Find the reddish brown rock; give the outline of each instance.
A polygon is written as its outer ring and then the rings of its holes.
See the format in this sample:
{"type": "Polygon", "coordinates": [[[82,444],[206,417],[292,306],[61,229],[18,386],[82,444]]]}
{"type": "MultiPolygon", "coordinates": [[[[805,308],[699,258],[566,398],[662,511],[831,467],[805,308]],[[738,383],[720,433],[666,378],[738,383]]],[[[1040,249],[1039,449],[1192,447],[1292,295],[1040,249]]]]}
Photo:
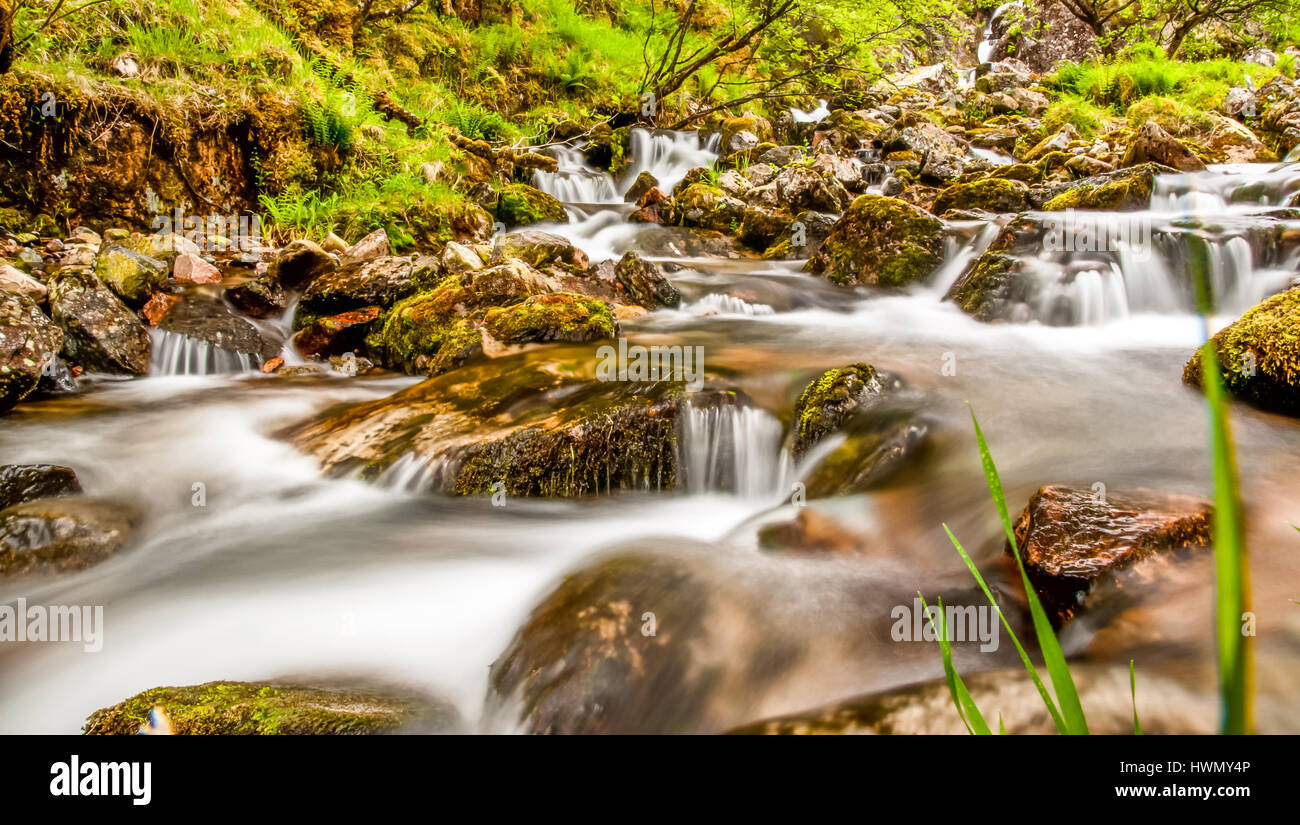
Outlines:
{"type": "Polygon", "coordinates": [[[1037,490],[1015,524],[1014,531],[1030,580],[1049,613],[1059,624],[1069,620],[1077,610],[1082,598],[1102,579],[1145,558],[1191,548],[1208,547],[1212,529],[1212,506],[1204,499],[1157,490],[1137,489],[1116,494],[1063,486],[1047,486],[1037,490]]]}
{"type": "Polygon", "coordinates": [[[199,284],[208,284],[219,283],[223,280],[221,274],[217,267],[209,263],[194,253],[185,252],[178,255],[174,261],[172,275],[174,279],[178,281],[199,284]]]}
{"type": "Polygon", "coordinates": [[[336,355],[356,349],[363,341],[368,325],[378,317],[381,311],[379,307],[372,306],[314,320],[294,336],[293,343],[302,354],[309,357],[336,355]]]}
{"type": "Polygon", "coordinates": [[[159,292],[153,295],[146,303],[142,309],[142,313],[152,326],[156,326],[181,299],[177,296],[159,292]]]}

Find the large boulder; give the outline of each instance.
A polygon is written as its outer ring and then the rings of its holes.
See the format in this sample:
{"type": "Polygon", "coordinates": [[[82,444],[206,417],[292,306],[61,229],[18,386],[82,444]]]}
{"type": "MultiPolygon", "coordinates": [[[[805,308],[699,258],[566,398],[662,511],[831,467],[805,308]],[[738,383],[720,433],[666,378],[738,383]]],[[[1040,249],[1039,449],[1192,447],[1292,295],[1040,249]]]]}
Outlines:
{"type": "Polygon", "coordinates": [[[1014,213],[1026,209],[1029,204],[1029,187],[1021,181],[993,177],[967,183],[950,186],[941,193],[932,206],[932,212],[942,215],[949,210],[981,210],[997,213],[1014,213]]]}
{"type": "Polygon", "coordinates": [[[414,733],[451,733],[460,731],[463,724],[452,705],[404,690],[387,690],[364,685],[357,687],[276,682],[237,682],[221,681],[181,687],[161,687],[148,690],[89,715],[83,730],[86,735],[135,735],[143,728],[165,723],[174,735],[352,735],[414,733]],[[162,707],[161,721],[152,711],[162,707]]]}
{"type": "Polygon", "coordinates": [[[528,225],[543,222],[565,223],[568,219],[566,210],[561,202],[554,197],[526,184],[516,183],[504,186],[498,193],[495,213],[497,218],[508,226],[528,225]]]}
{"type": "Polygon", "coordinates": [[[926,279],[942,262],[944,225],[928,213],[899,199],[866,193],[858,197],[836,223],[830,234],[805,266],[806,270],[840,285],[864,285],[886,287],[901,287],[926,279]]]}
{"type": "Polygon", "coordinates": [[[552,264],[566,265],[581,272],[588,268],[589,262],[584,252],[565,237],[537,230],[525,230],[498,236],[492,248],[489,264],[499,264],[516,258],[538,269],[552,264]]]}
{"type": "Polygon", "coordinates": [[[665,307],[677,307],[681,302],[680,294],[664,275],[658,266],[629,250],[624,254],[615,267],[615,278],[635,303],[648,308],[665,307]]]}
{"type": "Polygon", "coordinates": [[[778,206],[791,213],[808,210],[840,213],[851,203],[851,196],[843,184],[834,177],[810,167],[792,166],[779,171],[775,179],[778,206]]]}
{"type": "Polygon", "coordinates": [[[809,383],[801,393],[793,411],[793,423],[790,444],[791,453],[797,459],[806,453],[811,447],[842,426],[849,417],[865,408],[888,391],[901,387],[901,381],[897,376],[877,370],[869,364],[860,362],[826,371],[809,383]]]}
{"type": "MultiPolygon", "coordinates": [[[[1224,383],[1231,393],[1264,409],[1300,417],[1300,286],[1265,300],[1211,338],[1224,383]]],[[[1185,365],[1183,381],[1199,387],[1203,380],[1201,355],[1198,350],[1185,365]]]]}
{"type": "Polygon", "coordinates": [[[1156,122],[1148,120],[1135,132],[1120,165],[1126,167],[1152,162],[1186,172],[1205,170],[1205,164],[1178,139],[1164,130],[1156,122]]]}
{"type": "MultiPolygon", "coordinates": [[[[1122,492],[1057,486],[1039,488],[1015,523],[1014,536],[1031,583],[1050,615],[1060,624],[1072,617],[1098,581],[1149,557],[1192,548],[1207,548],[1212,536],[1212,507],[1205,499],[1160,491],[1140,489],[1122,492]]],[[[1008,543],[1004,550],[1009,557],[1012,550],[1008,543]]]]}
{"type": "Polygon", "coordinates": [[[117,295],[132,306],[141,306],[155,292],[163,287],[167,280],[167,268],[165,264],[153,258],[119,245],[109,245],[100,251],[94,262],[94,274],[117,295]]]}
{"type": "Polygon", "coordinates": [[[0,579],[27,574],[45,574],[78,571],[102,562],[119,551],[129,538],[138,515],[133,508],[122,503],[78,498],[44,498],[18,504],[0,511],[0,579]]]}
{"type": "Polygon", "coordinates": [[[1085,209],[1119,211],[1144,209],[1149,208],[1155,177],[1160,174],[1171,174],[1176,170],[1153,163],[1146,163],[1122,169],[1071,182],[1046,186],[1034,192],[1035,199],[1048,211],[1059,211],[1069,209],[1085,209]]]}
{"type": "Polygon", "coordinates": [[[312,241],[299,239],[291,242],[279,251],[270,269],[271,277],[278,285],[291,289],[301,289],[311,283],[318,277],[337,268],[338,260],[312,241]]]}
{"type": "Polygon", "coordinates": [[[51,364],[63,346],[64,336],[60,328],[42,313],[39,306],[30,298],[13,293],[0,293],[0,413],[10,409],[36,388],[47,365],[51,364]]]}
{"type": "Polygon", "coordinates": [[[99,280],[88,273],[73,271],[60,271],[50,283],[50,303],[53,320],[64,330],[63,353],[69,360],[90,370],[117,374],[144,375],[149,369],[152,338],[140,318],[133,312],[99,280]]]}

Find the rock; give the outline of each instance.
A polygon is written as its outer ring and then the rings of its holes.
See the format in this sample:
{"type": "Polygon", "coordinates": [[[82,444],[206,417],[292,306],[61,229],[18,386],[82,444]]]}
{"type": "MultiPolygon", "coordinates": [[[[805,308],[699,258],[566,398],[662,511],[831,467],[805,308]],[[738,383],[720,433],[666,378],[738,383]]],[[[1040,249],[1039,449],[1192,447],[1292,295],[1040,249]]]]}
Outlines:
{"type": "Polygon", "coordinates": [[[63,346],[64,340],[63,332],[41,312],[40,308],[32,299],[13,293],[0,293],[0,413],[7,411],[38,387],[43,373],[63,346]]]}
{"type": "Polygon", "coordinates": [[[224,292],[225,297],[237,310],[250,317],[257,318],[270,318],[283,316],[289,305],[289,297],[274,274],[269,270],[228,288],[224,292]]]}
{"type": "Polygon", "coordinates": [[[490,264],[499,264],[511,259],[517,259],[537,268],[542,268],[550,264],[564,264],[583,272],[590,266],[586,254],[565,237],[537,230],[525,230],[498,236],[491,252],[490,264]]]}
{"type": "Polygon", "coordinates": [[[1156,122],[1148,120],[1136,131],[1120,165],[1126,167],[1153,162],[1185,172],[1205,170],[1205,164],[1198,158],[1179,140],[1166,132],[1156,122]]]}
{"type": "Polygon", "coordinates": [[[1072,142],[1081,139],[1078,131],[1071,123],[1065,123],[1054,133],[1044,138],[1033,147],[1021,155],[1021,160],[1026,163],[1034,163],[1052,152],[1064,151],[1072,142]]]}
{"type": "Polygon", "coordinates": [[[114,706],[97,710],[88,717],[83,732],[88,735],[134,735],[150,722],[152,709],[161,707],[174,735],[351,735],[456,733],[462,730],[462,721],[452,705],[408,691],[383,689],[372,686],[308,685],[283,682],[238,682],[220,681],[182,687],[160,687],[142,692],[114,706]]]}
{"type": "Polygon", "coordinates": [[[1018,88],[1009,93],[1019,106],[1017,107],[1030,117],[1037,117],[1043,114],[1050,105],[1050,100],[1047,95],[1035,91],[1031,89],[1018,88]]]}
{"type": "Polygon", "coordinates": [[[44,498],[15,505],[0,511],[0,579],[35,573],[40,574],[78,571],[100,563],[118,552],[128,539],[138,515],[132,508],[122,503],[80,498],[44,498]]]}
{"type": "Polygon", "coordinates": [[[615,277],[635,303],[647,308],[652,308],[661,306],[675,308],[681,304],[681,296],[655,264],[644,259],[632,251],[627,251],[619,261],[615,270],[615,277]]]}
{"type": "Polygon", "coordinates": [[[450,241],[444,246],[440,259],[443,271],[455,275],[482,268],[484,264],[481,258],[472,248],[454,241],[450,241]]]}
{"type": "Polygon", "coordinates": [[[120,54],[113,58],[110,64],[110,68],[120,77],[125,78],[132,78],[137,77],[140,73],[140,68],[138,63],[132,55],[126,54],[120,54]]]}
{"type": "Polygon", "coordinates": [[[486,330],[498,341],[511,344],[554,342],[571,342],[575,343],[612,339],[615,335],[617,327],[607,305],[601,301],[570,293],[534,295],[521,302],[507,307],[495,307],[487,311],[483,319],[486,330]]]}
{"type": "Polygon", "coordinates": [[[1222,108],[1225,114],[1233,118],[1241,118],[1246,110],[1258,111],[1257,99],[1254,91],[1243,87],[1233,87],[1226,93],[1222,108]]]}
{"type": "Polygon", "coordinates": [[[0,264],[0,291],[24,296],[38,303],[44,302],[49,291],[45,285],[14,267],[7,264],[0,264]]]}
{"type": "Polygon", "coordinates": [[[1173,173],[1172,169],[1152,163],[1147,163],[1076,181],[1044,187],[1034,192],[1034,197],[1043,203],[1042,208],[1050,212],[1068,209],[1133,210],[1149,208],[1155,175],[1173,173]]]}
{"type": "Polygon", "coordinates": [[[858,197],[838,221],[821,247],[809,260],[804,269],[840,285],[864,285],[886,287],[900,287],[925,279],[941,264],[943,224],[928,213],[901,200],[872,194],[865,194],[858,197]]]}
{"type": "Polygon", "coordinates": [[[758,163],[753,165],[746,171],[747,175],[767,165],[768,171],[758,172],[759,175],[766,175],[768,179],[759,181],[751,178],[753,185],[762,185],[770,181],[779,170],[771,167],[785,167],[795,163],[800,162],[804,159],[805,148],[800,146],[776,146],[762,152],[758,158],[758,163]]]}
{"type": "MultiPolygon", "coordinates": [[[[335,270],[340,265],[332,255],[320,246],[308,240],[294,240],[279,251],[271,268],[271,276],[276,283],[288,289],[299,290],[309,285],[319,277],[335,270]]],[[[356,255],[343,254],[349,262],[368,261],[380,256],[370,254],[375,249],[387,250],[387,239],[385,234],[382,239],[375,237],[380,233],[374,233],[356,245],[356,255]]]]}
{"type": "Polygon", "coordinates": [[[379,317],[381,310],[377,305],[326,317],[317,317],[293,336],[293,344],[302,355],[309,357],[327,357],[358,350],[364,342],[371,323],[379,317]]]}
{"type": "MultiPolygon", "coordinates": [[[[1261,408],[1300,417],[1300,287],[1295,287],[1264,301],[1247,312],[1239,319],[1215,334],[1212,339],[1225,386],[1232,394],[1261,408]]],[[[1201,356],[1197,351],[1184,367],[1183,380],[1194,386],[1201,386],[1202,376],[1201,356]]]]}
{"type": "Polygon", "coordinates": [[[95,259],[94,270],[96,276],[128,304],[134,306],[142,306],[149,297],[165,285],[167,277],[167,267],[160,261],[118,245],[111,245],[104,248],[95,259]]]}
{"type": "Polygon", "coordinates": [[[892,375],[879,372],[869,364],[859,362],[845,367],[828,370],[808,384],[802,392],[794,408],[790,447],[792,456],[797,459],[803,456],[811,447],[842,426],[850,416],[864,409],[887,392],[902,387],[901,380],[892,375]]]}
{"type": "Polygon", "coordinates": [[[96,278],[86,273],[60,271],[50,282],[50,303],[53,320],[64,330],[63,354],[72,362],[89,370],[118,374],[143,375],[148,371],[151,348],[150,334],[139,318],[96,278]]]}
{"type": "Polygon", "coordinates": [[[182,253],[173,260],[172,276],[175,280],[186,283],[203,284],[221,283],[222,275],[218,268],[192,253],[182,253]]]}
{"type": "Polygon", "coordinates": [[[153,295],[141,309],[141,313],[151,326],[157,326],[164,316],[181,300],[181,296],[163,292],[158,292],[153,295]]]}
{"type": "MultiPolygon", "coordinates": [[[[1150,556],[1191,548],[1207,548],[1212,536],[1211,503],[1199,498],[1152,490],[1096,493],[1092,490],[1049,485],[1036,491],[1015,524],[1014,534],[1029,578],[1049,614],[1059,624],[1069,620],[1098,580],[1150,556]]],[[[1011,547],[1007,544],[1004,551],[1010,557],[1011,547]]]]}
{"type": "Polygon", "coordinates": [[[52,465],[2,465],[0,469],[0,511],[18,504],[38,499],[60,497],[81,493],[81,487],[74,470],[68,467],[52,465]]]}
{"type": "Polygon", "coordinates": [[[260,363],[278,355],[282,347],[280,343],[265,336],[259,327],[232,313],[222,302],[191,294],[173,305],[159,321],[157,325],[160,330],[207,343],[220,350],[251,356],[255,362],[260,363]]]}
{"type": "Polygon", "coordinates": [[[328,316],[372,306],[389,307],[408,295],[437,284],[442,278],[436,259],[425,257],[414,262],[408,258],[381,257],[362,263],[350,263],[315,279],[301,295],[295,314],[294,329],[303,329],[315,316],[328,316]]]}
{"type": "Polygon", "coordinates": [[[495,211],[496,218],[507,226],[529,225],[541,222],[567,223],[568,219],[567,213],[562,203],[554,197],[526,184],[516,183],[503,186],[498,193],[495,211]]]}
{"type": "Polygon", "coordinates": [[[800,507],[792,521],[767,525],[758,531],[759,548],[769,552],[793,553],[814,555],[853,556],[863,554],[862,538],[831,517],[809,507],[800,507]]]}
{"type": "Polygon", "coordinates": [[[993,178],[988,178],[964,184],[954,184],[943,191],[932,207],[933,213],[942,215],[950,209],[965,210],[978,209],[998,213],[1019,212],[1029,207],[1029,187],[1021,181],[993,178]]]}
{"type": "Polygon", "coordinates": [[[348,243],[332,231],[322,241],[320,246],[323,251],[340,255],[348,250],[348,243]]]}
{"type": "Polygon", "coordinates": [[[1010,317],[1015,307],[1032,303],[1040,290],[1040,282],[1026,267],[1021,258],[998,251],[988,251],[977,260],[974,266],[953,285],[945,299],[953,301],[965,312],[982,321],[1004,320],[1010,317]]]}
{"type": "MultiPolygon", "coordinates": [[[[368,262],[387,257],[392,254],[388,237],[385,230],[381,228],[369,234],[339,255],[338,265],[341,267],[368,262]]],[[[293,288],[290,282],[282,279],[282,283],[293,288]]]]}
{"type": "Polygon", "coordinates": [[[935,180],[946,181],[959,176],[964,169],[967,146],[965,141],[951,134],[919,113],[909,112],[880,135],[882,150],[885,154],[900,152],[913,152],[919,157],[923,174],[935,180]]]}
{"type": "MultiPolygon", "coordinates": [[[[122,242],[122,246],[145,256],[162,261],[168,261],[175,255],[186,252],[196,254],[202,251],[198,244],[181,234],[173,232],[156,232],[142,235],[134,235],[122,242]]],[[[92,245],[98,246],[97,235],[96,240],[92,245]]]]}
{"type": "Polygon", "coordinates": [[[808,210],[826,212],[841,212],[850,204],[851,196],[841,183],[834,178],[826,176],[810,167],[794,166],[780,171],[775,179],[779,204],[793,213],[808,210]]]}
{"type": "Polygon", "coordinates": [[[544,275],[524,261],[516,258],[509,258],[502,263],[463,274],[458,282],[464,288],[461,292],[449,297],[445,302],[446,306],[477,307],[502,306],[520,301],[531,296],[555,291],[544,275]]]}
{"type": "Polygon", "coordinates": [[[744,202],[725,193],[719,188],[702,182],[681,186],[671,200],[671,222],[731,234],[737,232],[746,207],[744,202]]]}
{"type": "Polygon", "coordinates": [[[726,154],[738,152],[753,148],[759,145],[760,141],[757,135],[749,131],[743,130],[732,135],[727,141],[725,145],[726,154]]]}
{"type": "Polygon", "coordinates": [[[776,240],[788,226],[791,219],[788,213],[750,205],[745,210],[740,226],[739,237],[743,242],[758,250],[764,250],[776,240]]]}
{"type": "Polygon", "coordinates": [[[1222,154],[1225,163],[1273,162],[1278,158],[1249,128],[1233,119],[1208,111],[1205,116],[1213,122],[1207,142],[1207,147],[1211,150],[1222,154]]]}
{"type": "Polygon", "coordinates": [[[783,230],[774,243],[764,251],[763,258],[767,260],[791,260],[805,258],[815,255],[831,232],[838,218],[834,215],[811,211],[807,211],[798,214],[783,230]]]}

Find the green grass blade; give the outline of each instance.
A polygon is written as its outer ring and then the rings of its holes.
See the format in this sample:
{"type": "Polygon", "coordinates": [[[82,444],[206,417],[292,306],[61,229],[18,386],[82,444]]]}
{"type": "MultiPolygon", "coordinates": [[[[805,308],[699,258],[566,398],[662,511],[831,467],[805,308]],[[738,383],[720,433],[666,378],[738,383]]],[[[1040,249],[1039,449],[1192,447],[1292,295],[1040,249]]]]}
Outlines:
{"type": "Polygon", "coordinates": [[[946,634],[946,621],[943,609],[942,599],[938,600],[939,619],[937,629],[923,596],[918,592],[918,596],[921,600],[924,615],[929,620],[931,628],[935,630],[940,644],[942,660],[946,678],[954,703],[969,733],[976,735],[991,735],[991,731],[960,676],[956,671],[952,661],[951,646],[946,634]]]}
{"type": "Polygon", "coordinates": [[[1215,618],[1222,708],[1221,731],[1225,734],[1246,734],[1252,730],[1251,683],[1251,653],[1248,640],[1241,628],[1249,591],[1242,510],[1237,492],[1239,488],[1226,407],[1225,390],[1213,343],[1208,341],[1201,351],[1203,381],[1209,409],[1215,498],[1215,618]]]}
{"type": "Polygon", "coordinates": [[[970,556],[945,523],[943,527],[949,538],[989,602],[993,606],[1006,630],[1056,726],[1058,731],[1064,734],[1068,732],[1065,722],[1054,700],[1039,676],[1030,658],[986,584],[970,556]]]}
{"type": "Polygon", "coordinates": [[[1133,660],[1130,660],[1130,682],[1133,712],[1133,727],[1135,735],[1142,735],[1142,731],[1136,705],[1136,692],[1135,665],[1133,660]]]}
{"type": "Polygon", "coordinates": [[[972,408],[971,414],[986,480],[1004,527],[1006,535],[1021,574],[1038,642],[1069,734],[1088,734],[1088,728],[1077,690],[1063,653],[1044,609],[1029,579],[1017,546],[1000,479],[986,441],[972,408]]]}

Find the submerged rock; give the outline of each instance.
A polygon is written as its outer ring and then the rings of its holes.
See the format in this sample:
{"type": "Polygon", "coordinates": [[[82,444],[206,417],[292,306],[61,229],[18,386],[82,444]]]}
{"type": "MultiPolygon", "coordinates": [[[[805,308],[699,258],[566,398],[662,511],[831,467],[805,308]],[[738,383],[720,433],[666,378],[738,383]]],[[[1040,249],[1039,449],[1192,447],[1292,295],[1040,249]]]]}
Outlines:
{"type": "Polygon", "coordinates": [[[134,735],[149,722],[152,709],[161,706],[175,735],[338,735],[455,733],[463,726],[453,706],[412,692],[385,690],[368,687],[317,686],[277,682],[239,682],[219,681],[183,687],[161,687],[147,690],[113,706],[95,711],[89,716],[83,729],[86,735],[134,735]]]}
{"type": "MultiPolygon", "coordinates": [[[[1212,533],[1210,502],[1203,499],[1161,491],[1139,489],[1130,491],[1102,493],[1063,486],[1047,486],[1036,491],[1015,524],[1014,534],[1030,580],[1049,614],[1062,623],[1068,620],[1098,580],[1150,556],[1209,545],[1212,533]]],[[[1010,556],[1012,548],[1007,544],[1004,551],[1010,556]]]]}
{"type": "MultiPolygon", "coordinates": [[[[1267,299],[1247,312],[1239,319],[1215,334],[1212,339],[1225,386],[1232,394],[1264,409],[1300,417],[1300,286],[1267,299]]],[[[1200,387],[1203,377],[1200,351],[1193,355],[1184,368],[1183,381],[1200,387]]]]}
{"type": "Polygon", "coordinates": [[[941,222],[926,212],[901,200],[873,194],[865,194],[857,198],[835,225],[817,253],[810,258],[804,269],[840,285],[864,285],[886,287],[901,287],[927,278],[941,263],[944,228],[941,222]]]}
{"type": "Polygon", "coordinates": [[[60,271],[50,283],[50,300],[53,319],[64,331],[63,353],[71,361],[93,371],[122,374],[143,375],[148,371],[151,349],[151,339],[147,329],[138,317],[96,278],[86,273],[60,271]]]}
{"type": "Polygon", "coordinates": [[[0,465],[0,510],[28,501],[72,495],[81,492],[81,487],[74,470],[61,465],[0,465]]]}
{"type": "Polygon", "coordinates": [[[102,562],[119,551],[129,538],[138,515],[132,508],[121,503],[81,498],[44,498],[14,505],[0,512],[0,578],[35,573],[53,573],[78,571],[102,562]]]}
{"type": "Polygon", "coordinates": [[[0,413],[8,410],[38,387],[47,364],[51,363],[64,344],[63,331],[44,315],[33,299],[13,293],[0,293],[0,413]]]}

